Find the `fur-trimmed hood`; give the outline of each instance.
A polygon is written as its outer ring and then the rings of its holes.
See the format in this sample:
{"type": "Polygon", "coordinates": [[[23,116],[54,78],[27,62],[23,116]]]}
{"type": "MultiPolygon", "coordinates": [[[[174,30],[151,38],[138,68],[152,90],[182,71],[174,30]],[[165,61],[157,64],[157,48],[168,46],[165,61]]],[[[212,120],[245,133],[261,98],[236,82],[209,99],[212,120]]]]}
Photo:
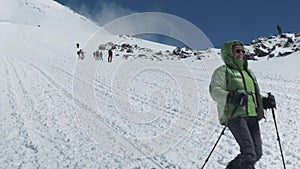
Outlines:
{"type": "MultiPolygon", "coordinates": [[[[221,55],[224,62],[227,66],[235,69],[239,69],[237,68],[238,64],[237,63],[239,62],[237,58],[236,60],[233,56],[232,49],[235,44],[240,44],[238,45],[244,46],[243,43],[237,40],[232,40],[234,41],[229,41],[224,43],[221,49],[221,55]]],[[[248,66],[248,64],[247,60],[243,60],[244,64],[243,62],[243,66],[246,70],[248,66]]]]}

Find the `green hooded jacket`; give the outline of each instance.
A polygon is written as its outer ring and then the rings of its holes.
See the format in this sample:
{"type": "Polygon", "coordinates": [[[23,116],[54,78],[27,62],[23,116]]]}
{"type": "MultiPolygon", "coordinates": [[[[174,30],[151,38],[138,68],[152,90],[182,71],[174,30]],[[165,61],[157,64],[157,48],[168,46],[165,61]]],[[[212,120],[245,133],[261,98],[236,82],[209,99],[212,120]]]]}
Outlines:
{"type": "Polygon", "coordinates": [[[224,43],[221,49],[221,55],[223,60],[225,64],[217,68],[214,72],[212,76],[209,91],[211,96],[217,103],[218,110],[220,123],[224,125],[229,119],[233,119],[238,117],[249,116],[257,116],[259,121],[264,117],[264,113],[262,103],[262,98],[260,94],[259,87],[255,76],[253,72],[248,68],[248,64],[247,60],[238,60],[233,57],[232,49],[234,44],[239,44],[243,46],[242,42],[236,40],[234,41],[229,41],[224,43]],[[227,96],[230,91],[244,92],[248,93],[247,105],[242,106],[238,106],[234,112],[236,106],[230,103],[226,103],[227,96]]]}

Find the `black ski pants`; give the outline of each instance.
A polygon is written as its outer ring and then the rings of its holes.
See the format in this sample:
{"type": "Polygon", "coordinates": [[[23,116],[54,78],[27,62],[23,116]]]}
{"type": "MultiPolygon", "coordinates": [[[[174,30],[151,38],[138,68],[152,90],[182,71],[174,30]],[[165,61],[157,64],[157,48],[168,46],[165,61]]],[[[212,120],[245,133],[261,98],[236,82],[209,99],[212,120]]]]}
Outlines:
{"type": "Polygon", "coordinates": [[[260,132],[260,129],[258,121],[256,117],[244,116],[246,117],[240,117],[233,119],[228,122],[228,127],[230,130],[235,139],[239,145],[241,153],[236,157],[237,159],[238,157],[241,162],[251,163],[249,164],[254,164],[261,158],[262,154],[262,144],[260,132]]]}

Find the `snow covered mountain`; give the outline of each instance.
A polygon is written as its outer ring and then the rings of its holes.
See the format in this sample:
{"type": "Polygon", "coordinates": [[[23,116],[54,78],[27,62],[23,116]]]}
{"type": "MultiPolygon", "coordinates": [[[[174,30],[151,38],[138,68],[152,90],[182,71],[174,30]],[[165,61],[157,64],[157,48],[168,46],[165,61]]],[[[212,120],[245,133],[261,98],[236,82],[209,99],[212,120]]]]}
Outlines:
{"type": "MultiPolygon", "coordinates": [[[[208,93],[209,73],[222,62],[215,62],[219,55],[220,49],[213,48],[202,51],[186,48],[181,49],[124,35],[105,34],[105,43],[94,44],[103,52],[104,61],[97,61],[87,53],[84,60],[77,60],[76,43],[85,44],[92,34],[101,28],[98,25],[54,1],[46,0],[1,0],[0,5],[0,42],[1,46],[0,79],[0,168],[106,168],[124,168],[128,169],[147,168],[200,168],[220,133],[222,128],[216,119],[215,106],[208,93]],[[114,52],[113,62],[107,63],[107,51],[112,47],[114,52]],[[82,67],[85,63],[91,64],[88,70],[82,67]],[[92,89],[93,94],[88,93],[92,89]],[[93,99],[89,101],[91,94],[93,99]]],[[[299,126],[300,79],[298,62],[300,61],[299,38],[298,34],[284,34],[280,36],[256,39],[246,47],[249,57],[258,61],[249,61],[259,81],[263,94],[270,91],[276,96],[277,104],[276,115],[287,168],[300,169],[299,126]],[[284,57],[276,57],[288,54],[284,57]]],[[[269,111],[267,121],[261,121],[261,126],[263,141],[263,158],[257,163],[256,168],[282,168],[282,164],[273,121],[269,111]]],[[[208,162],[206,168],[223,168],[239,152],[238,148],[229,131],[226,131],[219,144],[208,162]]]]}
{"type": "Polygon", "coordinates": [[[285,33],[280,35],[267,37],[260,37],[257,39],[253,40],[248,48],[247,56],[251,59],[256,59],[259,57],[265,57],[265,56],[269,58],[276,57],[280,57],[285,56],[291,54],[300,50],[300,34],[298,33],[285,33]]]}

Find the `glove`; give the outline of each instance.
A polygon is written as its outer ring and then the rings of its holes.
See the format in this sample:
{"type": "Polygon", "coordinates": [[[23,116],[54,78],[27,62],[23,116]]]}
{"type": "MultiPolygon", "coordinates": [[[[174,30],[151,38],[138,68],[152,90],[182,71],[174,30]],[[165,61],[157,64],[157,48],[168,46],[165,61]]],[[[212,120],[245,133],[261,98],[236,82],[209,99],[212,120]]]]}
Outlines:
{"type": "Polygon", "coordinates": [[[247,104],[247,94],[244,92],[230,91],[227,96],[227,103],[231,103],[235,105],[243,106],[247,104]]]}
{"type": "Polygon", "coordinates": [[[274,95],[273,95],[269,92],[267,97],[263,97],[262,102],[263,100],[263,108],[265,109],[269,109],[276,108],[276,103],[274,95]]]}

